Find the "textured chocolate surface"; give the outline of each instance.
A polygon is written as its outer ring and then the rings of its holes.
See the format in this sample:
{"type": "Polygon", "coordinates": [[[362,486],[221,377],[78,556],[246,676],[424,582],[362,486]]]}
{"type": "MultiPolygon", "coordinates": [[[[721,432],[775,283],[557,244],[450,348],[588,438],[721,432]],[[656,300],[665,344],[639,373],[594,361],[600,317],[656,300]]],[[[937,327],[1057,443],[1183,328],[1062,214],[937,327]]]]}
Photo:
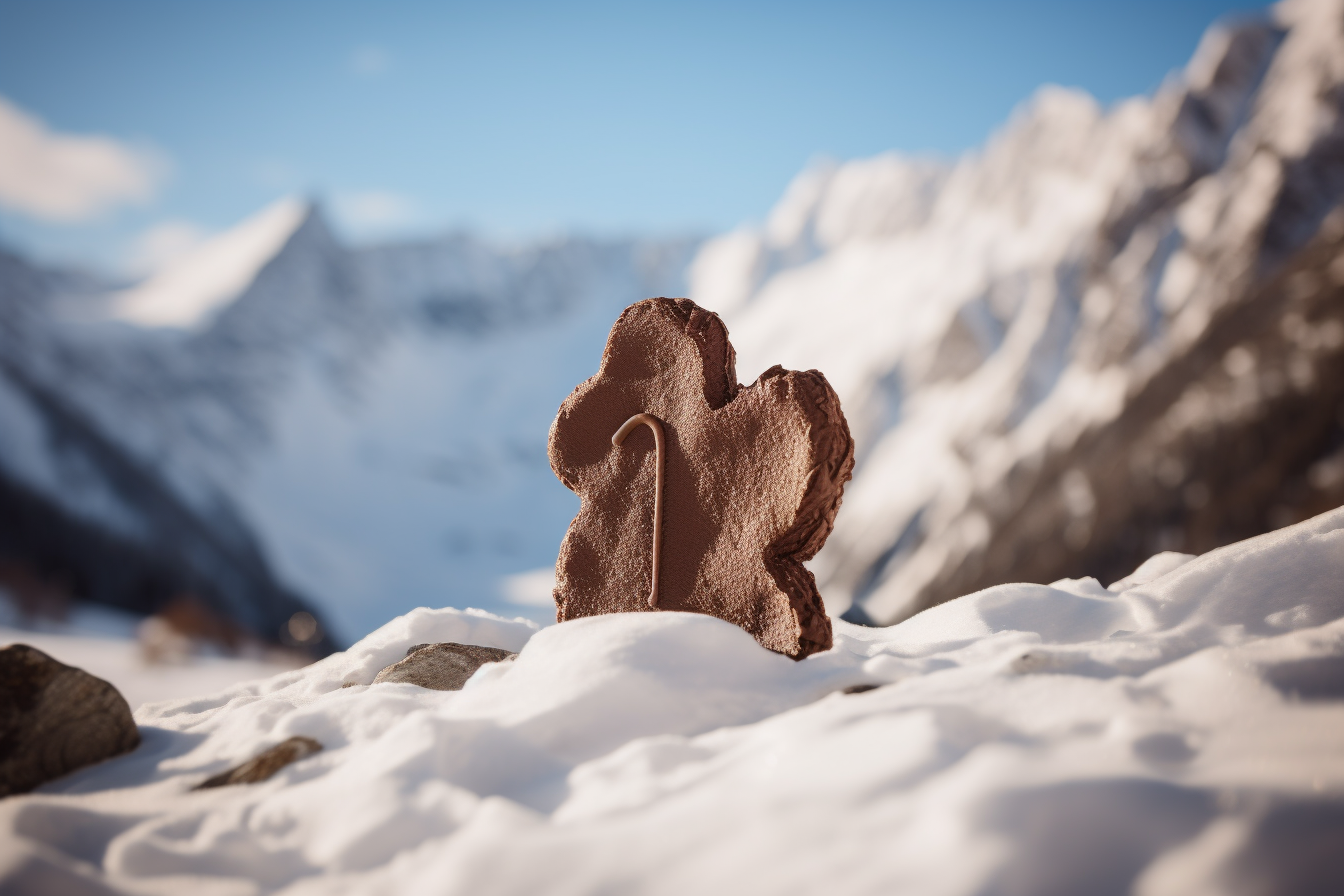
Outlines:
{"type": "Polygon", "coordinates": [[[658,609],[706,613],[741,626],[767,648],[797,658],[831,648],[831,626],[811,573],[800,564],[818,551],[831,530],[853,463],[853,443],[836,395],[821,372],[768,369],[751,387],[737,385],[733,350],[721,319],[686,299],[657,298],[628,307],[611,329],[599,372],[579,386],[562,405],[550,432],[549,455],[555,475],[581,497],[581,507],[562,543],[557,563],[555,595],[558,621],[612,612],[649,611],[655,483],[654,437],[649,427],[636,428],[618,449],[611,436],[634,414],[647,413],[661,419],[667,444],[658,609]]]}

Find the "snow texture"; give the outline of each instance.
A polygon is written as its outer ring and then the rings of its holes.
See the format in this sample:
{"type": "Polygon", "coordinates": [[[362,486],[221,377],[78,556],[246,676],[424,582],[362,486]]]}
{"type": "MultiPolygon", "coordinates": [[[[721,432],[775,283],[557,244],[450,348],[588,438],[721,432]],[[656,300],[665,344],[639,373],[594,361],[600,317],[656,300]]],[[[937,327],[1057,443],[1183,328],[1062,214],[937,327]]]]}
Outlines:
{"type": "Polygon", "coordinates": [[[418,609],[313,666],[209,696],[141,707],[142,748],[0,804],[4,885],[17,891],[168,893],[678,893],[692,892],[1001,894],[1338,892],[1344,881],[1344,675],[1344,513],[1344,509],[1199,557],[1159,556],[1111,590],[1090,579],[999,586],[949,602],[885,630],[837,624],[835,649],[797,663],[762,649],[744,632],[715,618],[681,613],[621,613],[542,628],[476,611],[418,609]],[[369,682],[413,644],[448,640],[522,651],[514,663],[483,666],[460,693],[369,682]],[[326,748],[260,784],[191,792],[198,782],[290,736],[314,737],[326,748]]]}

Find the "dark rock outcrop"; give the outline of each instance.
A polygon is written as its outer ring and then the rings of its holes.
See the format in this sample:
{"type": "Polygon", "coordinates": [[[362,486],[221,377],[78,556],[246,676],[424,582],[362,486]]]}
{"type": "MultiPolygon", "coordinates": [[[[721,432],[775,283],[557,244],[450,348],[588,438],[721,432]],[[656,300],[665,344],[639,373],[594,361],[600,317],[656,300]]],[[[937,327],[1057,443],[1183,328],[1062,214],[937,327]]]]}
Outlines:
{"type": "Polygon", "coordinates": [[[28,792],[42,784],[76,770],[132,750],[140,744],[140,736],[127,703],[114,686],[79,669],[61,663],[29,645],[15,644],[0,649],[0,797],[28,792]]]}
{"type": "Polygon", "coordinates": [[[490,663],[512,660],[517,654],[501,649],[448,642],[434,644],[416,645],[410,649],[406,658],[381,670],[373,683],[408,683],[435,690],[460,690],[466,682],[481,666],[490,663]]]}

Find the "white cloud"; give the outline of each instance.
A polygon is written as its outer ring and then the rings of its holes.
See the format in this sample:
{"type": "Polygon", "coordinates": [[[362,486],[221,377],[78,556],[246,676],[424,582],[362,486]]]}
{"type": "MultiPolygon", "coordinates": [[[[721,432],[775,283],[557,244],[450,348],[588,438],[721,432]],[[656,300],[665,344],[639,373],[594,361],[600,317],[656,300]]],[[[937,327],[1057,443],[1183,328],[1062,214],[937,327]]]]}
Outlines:
{"type": "Polygon", "coordinates": [[[191,222],[179,219],[166,221],[150,227],[137,237],[131,249],[128,267],[131,273],[142,275],[153,273],[185,255],[205,241],[208,235],[203,229],[191,222]]]}
{"type": "Polygon", "coordinates": [[[127,146],[109,137],[59,134],[53,132],[41,121],[0,96],[0,206],[48,221],[68,222],[88,219],[107,209],[123,203],[147,201],[153,195],[164,166],[152,153],[127,146]]]}
{"type": "Polygon", "coordinates": [[[369,191],[337,194],[332,201],[332,211],[341,225],[350,231],[359,234],[387,231],[415,224],[420,216],[413,200],[396,192],[373,190],[369,191]]]}
{"type": "Polygon", "coordinates": [[[500,583],[500,590],[505,600],[516,605],[529,606],[549,606],[554,604],[555,571],[551,566],[531,571],[505,576],[500,583]]]}
{"type": "Polygon", "coordinates": [[[351,55],[351,68],[356,74],[369,77],[378,75],[386,71],[390,63],[390,56],[384,47],[373,45],[367,45],[356,48],[351,55]]]}

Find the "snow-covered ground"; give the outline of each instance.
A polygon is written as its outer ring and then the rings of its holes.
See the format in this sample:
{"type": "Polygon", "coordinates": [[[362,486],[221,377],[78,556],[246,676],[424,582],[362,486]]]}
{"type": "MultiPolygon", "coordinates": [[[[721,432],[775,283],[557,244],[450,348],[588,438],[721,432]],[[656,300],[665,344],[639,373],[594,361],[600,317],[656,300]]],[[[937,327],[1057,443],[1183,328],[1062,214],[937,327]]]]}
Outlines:
{"type": "Polygon", "coordinates": [[[74,665],[115,685],[133,710],[145,703],[179,699],[218,691],[255,679],[269,677],[296,667],[294,662],[282,662],[280,656],[235,657],[191,649],[191,642],[184,642],[185,650],[173,653],[173,662],[149,662],[139,638],[139,628],[145,622],[139,617],[94,604],[76,603],[68,608],[65,619],[59,621],[26,617],[18,612],[4,590],[0,588],[0,646],[17,643],[28,644],[69,665],[74,665]]]}
{"type": "Polygon", "coordinates": [[[941,605],[886,630],[836,624],[836,648],[797,663],[763,650],[745,632],[711,617],[676,613],[611,614],[545,628],[476,611],[418,609],[313,666],[209,696],[142,707],[140,750],[0,804],[2,881],[19,892],[103,892],[97,882],[131,893],[854,893],[1151,894],[1341,892],[1344,872],[1344,514],[1342,510],[1198,557],[1162,554],[1108,589],[1091,579],[999,586],[941,605]],[[515,663],[483,667],[460,693],[369,682],[414,644],[445,639],[522,651],[515,663]],[[201,780],[295,734],[317,739],[326,749],[261,784],[191,792],[201,780]]]}
{"type": "Polygon", "coordinates": [[[147,662],[138,641],[125,637],[39,632],[0,626],[0,645],[19,643],[30,645],[65,663],[76,666],[113,684],[133,709],[144,704],[185,698],[220,691],[238,684],[286,671],[289,666],[268,660],[215,656],[192,656],[172,664],[147,662]]]}
{"type": "MultiPolygon", "coordinates": [[[[990,894],[1344,892],[1344,509],[1195,558],[1166,552],[1109,588],[1091,579],[990,587],[879,630],[835,621],[836,649],[794,664],[715,618],[673,613],[604,616],[550,627],[549,566],[576,501],[547,469],[544,432],[564,394],[595,369],[608,326],[626,303],[679,288],[691,244],[568,240],[536,247],[492,246],[466,236],[358,251],[339,245],[313,210],[282,202],[148,283],[104,297],[120,323],[85,318],[48,332],[37,311],[65,300],[13,264],[0,401],[2,472],[92,525],[159,549],[184,518],[215,540],[231,545],[304,595],[343,643],[381,625],[348,650],[299,671],[222,658],[146,667],[130,629],[0,632],[113,682],[137,709],[145,743],[134,753],[54,782],[36,794],[0,801],[0,892],[291,893],[897,892],[990,894]],[[459,694],[369,682],[413,644],[449,640],[522,650],[516,663],[484,668],[459,694]],[[59,438],[76,412],[131,458],[164,482],[158,517],[59,438]],[[294,734],[326,747],[265,783],[193,793],[193,785],[294,734]]],[[[1323,228],[1338,165],[1344,26],[1343,0],[1291,0],[1263,18],[1211,31],[1193,63],[1154,95],[1105,109],[1079,93],[1045,88],[981,151],[948,163],[884,156],[805,171],[763,226],[706,243],[690,270],[691,297],[726,316],[747,382],[772,363],[824,370],[842,394],[861,462],[817,571],[832,614],[853,604],[878,622],[908,616],[946,570],[972,566],[1026,472],[1054,470],[1072,520],[1055,542],[1088,541],[1102,483],[1061,461],[1086,431],[1116,417],[1140,385],[1191,344],[1257,264],[1269,271],[1323,228]]],[[[194,572],[218,583],[224,562],[194,572]]]]}

